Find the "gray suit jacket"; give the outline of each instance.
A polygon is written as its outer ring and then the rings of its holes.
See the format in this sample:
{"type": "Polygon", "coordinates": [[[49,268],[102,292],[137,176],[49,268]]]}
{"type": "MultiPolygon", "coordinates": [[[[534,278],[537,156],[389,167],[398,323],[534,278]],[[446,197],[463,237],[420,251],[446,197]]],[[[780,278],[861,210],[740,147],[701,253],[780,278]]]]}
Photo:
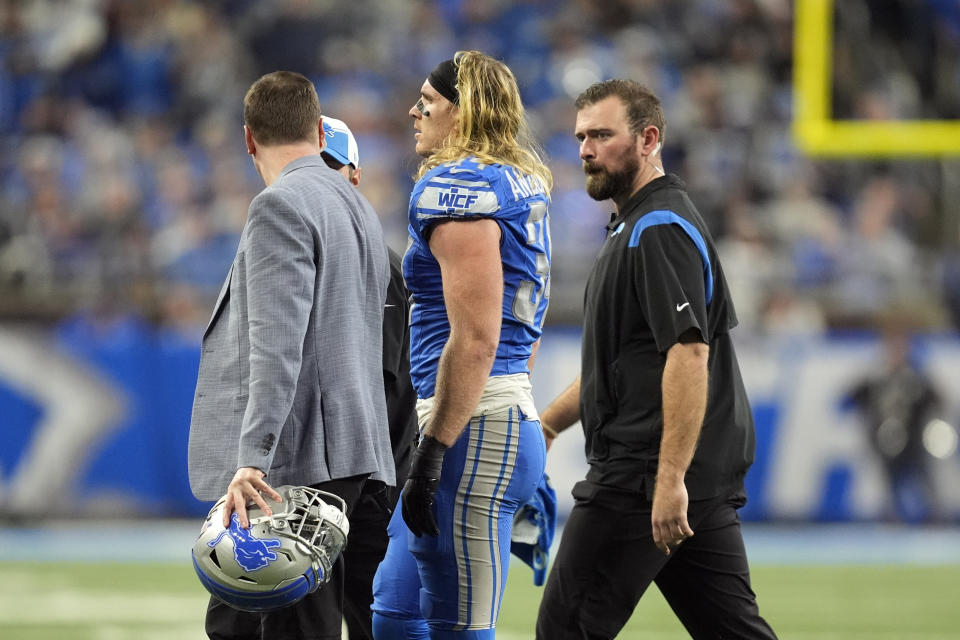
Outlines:
{"type": "Polygon", "coordinates": [[[188,464],[192,491],[200,500],[215,500],[224,494],[238,467],[255,467],[265,471],[271,485],[306,485],[362,474],[392,485],[396,481],[383,391],[382,358],[382,318],[389,277],[387,250],[378,218],[369,203],[341,175],[326,166],[319,154],[291,161],[274,183],[252,200],[236,256],[205,332],[190,429],[188,464]]]}

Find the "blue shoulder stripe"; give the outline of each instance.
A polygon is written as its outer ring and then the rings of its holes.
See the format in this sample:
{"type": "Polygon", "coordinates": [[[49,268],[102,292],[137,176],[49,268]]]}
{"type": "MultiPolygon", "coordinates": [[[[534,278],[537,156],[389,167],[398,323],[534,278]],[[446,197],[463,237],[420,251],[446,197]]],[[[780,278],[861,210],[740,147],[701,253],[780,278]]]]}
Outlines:
{"type": "Polygon", "coordinates": [[[688,221],[672,211],[668,210],[655,210],[643,215],[633,228],[627,247],[635,247],[639,245],[640,237],[645,229],[654,226],[666,224],[676,224],[681,227],[694,243],[702,259],[704,275],[706,304],[710,304],[713,295],[714,281],[709,256],[704,238],[697,228],[688,221]]]}

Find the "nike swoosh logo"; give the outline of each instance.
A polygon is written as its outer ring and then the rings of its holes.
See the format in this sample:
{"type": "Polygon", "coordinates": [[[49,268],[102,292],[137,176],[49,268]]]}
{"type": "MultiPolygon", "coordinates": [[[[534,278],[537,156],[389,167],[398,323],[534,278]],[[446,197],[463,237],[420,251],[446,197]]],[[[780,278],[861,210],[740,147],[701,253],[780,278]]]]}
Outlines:
{"type": "Polygon", "coordinates": [[[676,311],[678,312],[691,304],[688,302],[686,302],[681,305],[682,304],[678,304],[676,307],[676,311]]]}

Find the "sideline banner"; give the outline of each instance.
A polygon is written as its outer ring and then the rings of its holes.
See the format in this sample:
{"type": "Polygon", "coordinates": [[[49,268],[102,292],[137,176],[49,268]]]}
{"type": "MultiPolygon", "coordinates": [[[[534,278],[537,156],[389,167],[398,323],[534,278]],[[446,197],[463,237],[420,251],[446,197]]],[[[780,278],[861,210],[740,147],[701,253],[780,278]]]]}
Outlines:
{"type": "MultiPolygon", "coordinates": [[[[186,445],[199,357],[199,338],[153,328],[135,319],[124,319],[105,326],[76,319],[49,333],[0,326],[0,502],[11,517],[72,516],[204,516],[211,506],[192,497],[186,476],[186,445]]],[[[748,503],[741,513],[745,520],[866,521],[882,519],[960,521],[960,457],[956,452],[956,426],[960,417],[960,388],[954,383],[960,367],[960,341],[954,336],[919,336],[915,341],[918,366],[943,400],[929,444],[943,457],[925,456],[923,469],[891,483],[891,470],[872,444],[870,427],[850,403],[849,393],[859,381],[878,372],[883,353],[877,336],[863,334],[843,337],[794,337],[758,342],[738,341],[737,349],[756,421],[757,459],[747,478],[748,503]]],[[[577,376],[580,354],[579,330],[572,328],[549,328],[545,333],[533,377],[534,398],[541,409],[577,376]]],[[[572,504],[570,488],[586,474],[582,432],[575,426],[557,440],[549,453],[547,469],[557,493],[559,518],[564,519],[572,504]]]]}

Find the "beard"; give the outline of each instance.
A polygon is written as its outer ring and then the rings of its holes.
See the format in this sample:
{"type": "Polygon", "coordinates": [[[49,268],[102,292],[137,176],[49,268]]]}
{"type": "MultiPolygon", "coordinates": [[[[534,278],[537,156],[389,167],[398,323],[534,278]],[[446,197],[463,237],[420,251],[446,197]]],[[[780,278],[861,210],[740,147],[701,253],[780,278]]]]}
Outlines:
{"type": "Polygon", "coordinates": [[[610,171],[601,167],[584,162],[583,169],[587,176],[586,183],[586,190],[589,196],[595,200],[600,201],[610,199],[622,194],[632,192],[639,169],[639,162],[636,156],[636,143],[625,155],[626,163],[618,171],[610,171]]]}

